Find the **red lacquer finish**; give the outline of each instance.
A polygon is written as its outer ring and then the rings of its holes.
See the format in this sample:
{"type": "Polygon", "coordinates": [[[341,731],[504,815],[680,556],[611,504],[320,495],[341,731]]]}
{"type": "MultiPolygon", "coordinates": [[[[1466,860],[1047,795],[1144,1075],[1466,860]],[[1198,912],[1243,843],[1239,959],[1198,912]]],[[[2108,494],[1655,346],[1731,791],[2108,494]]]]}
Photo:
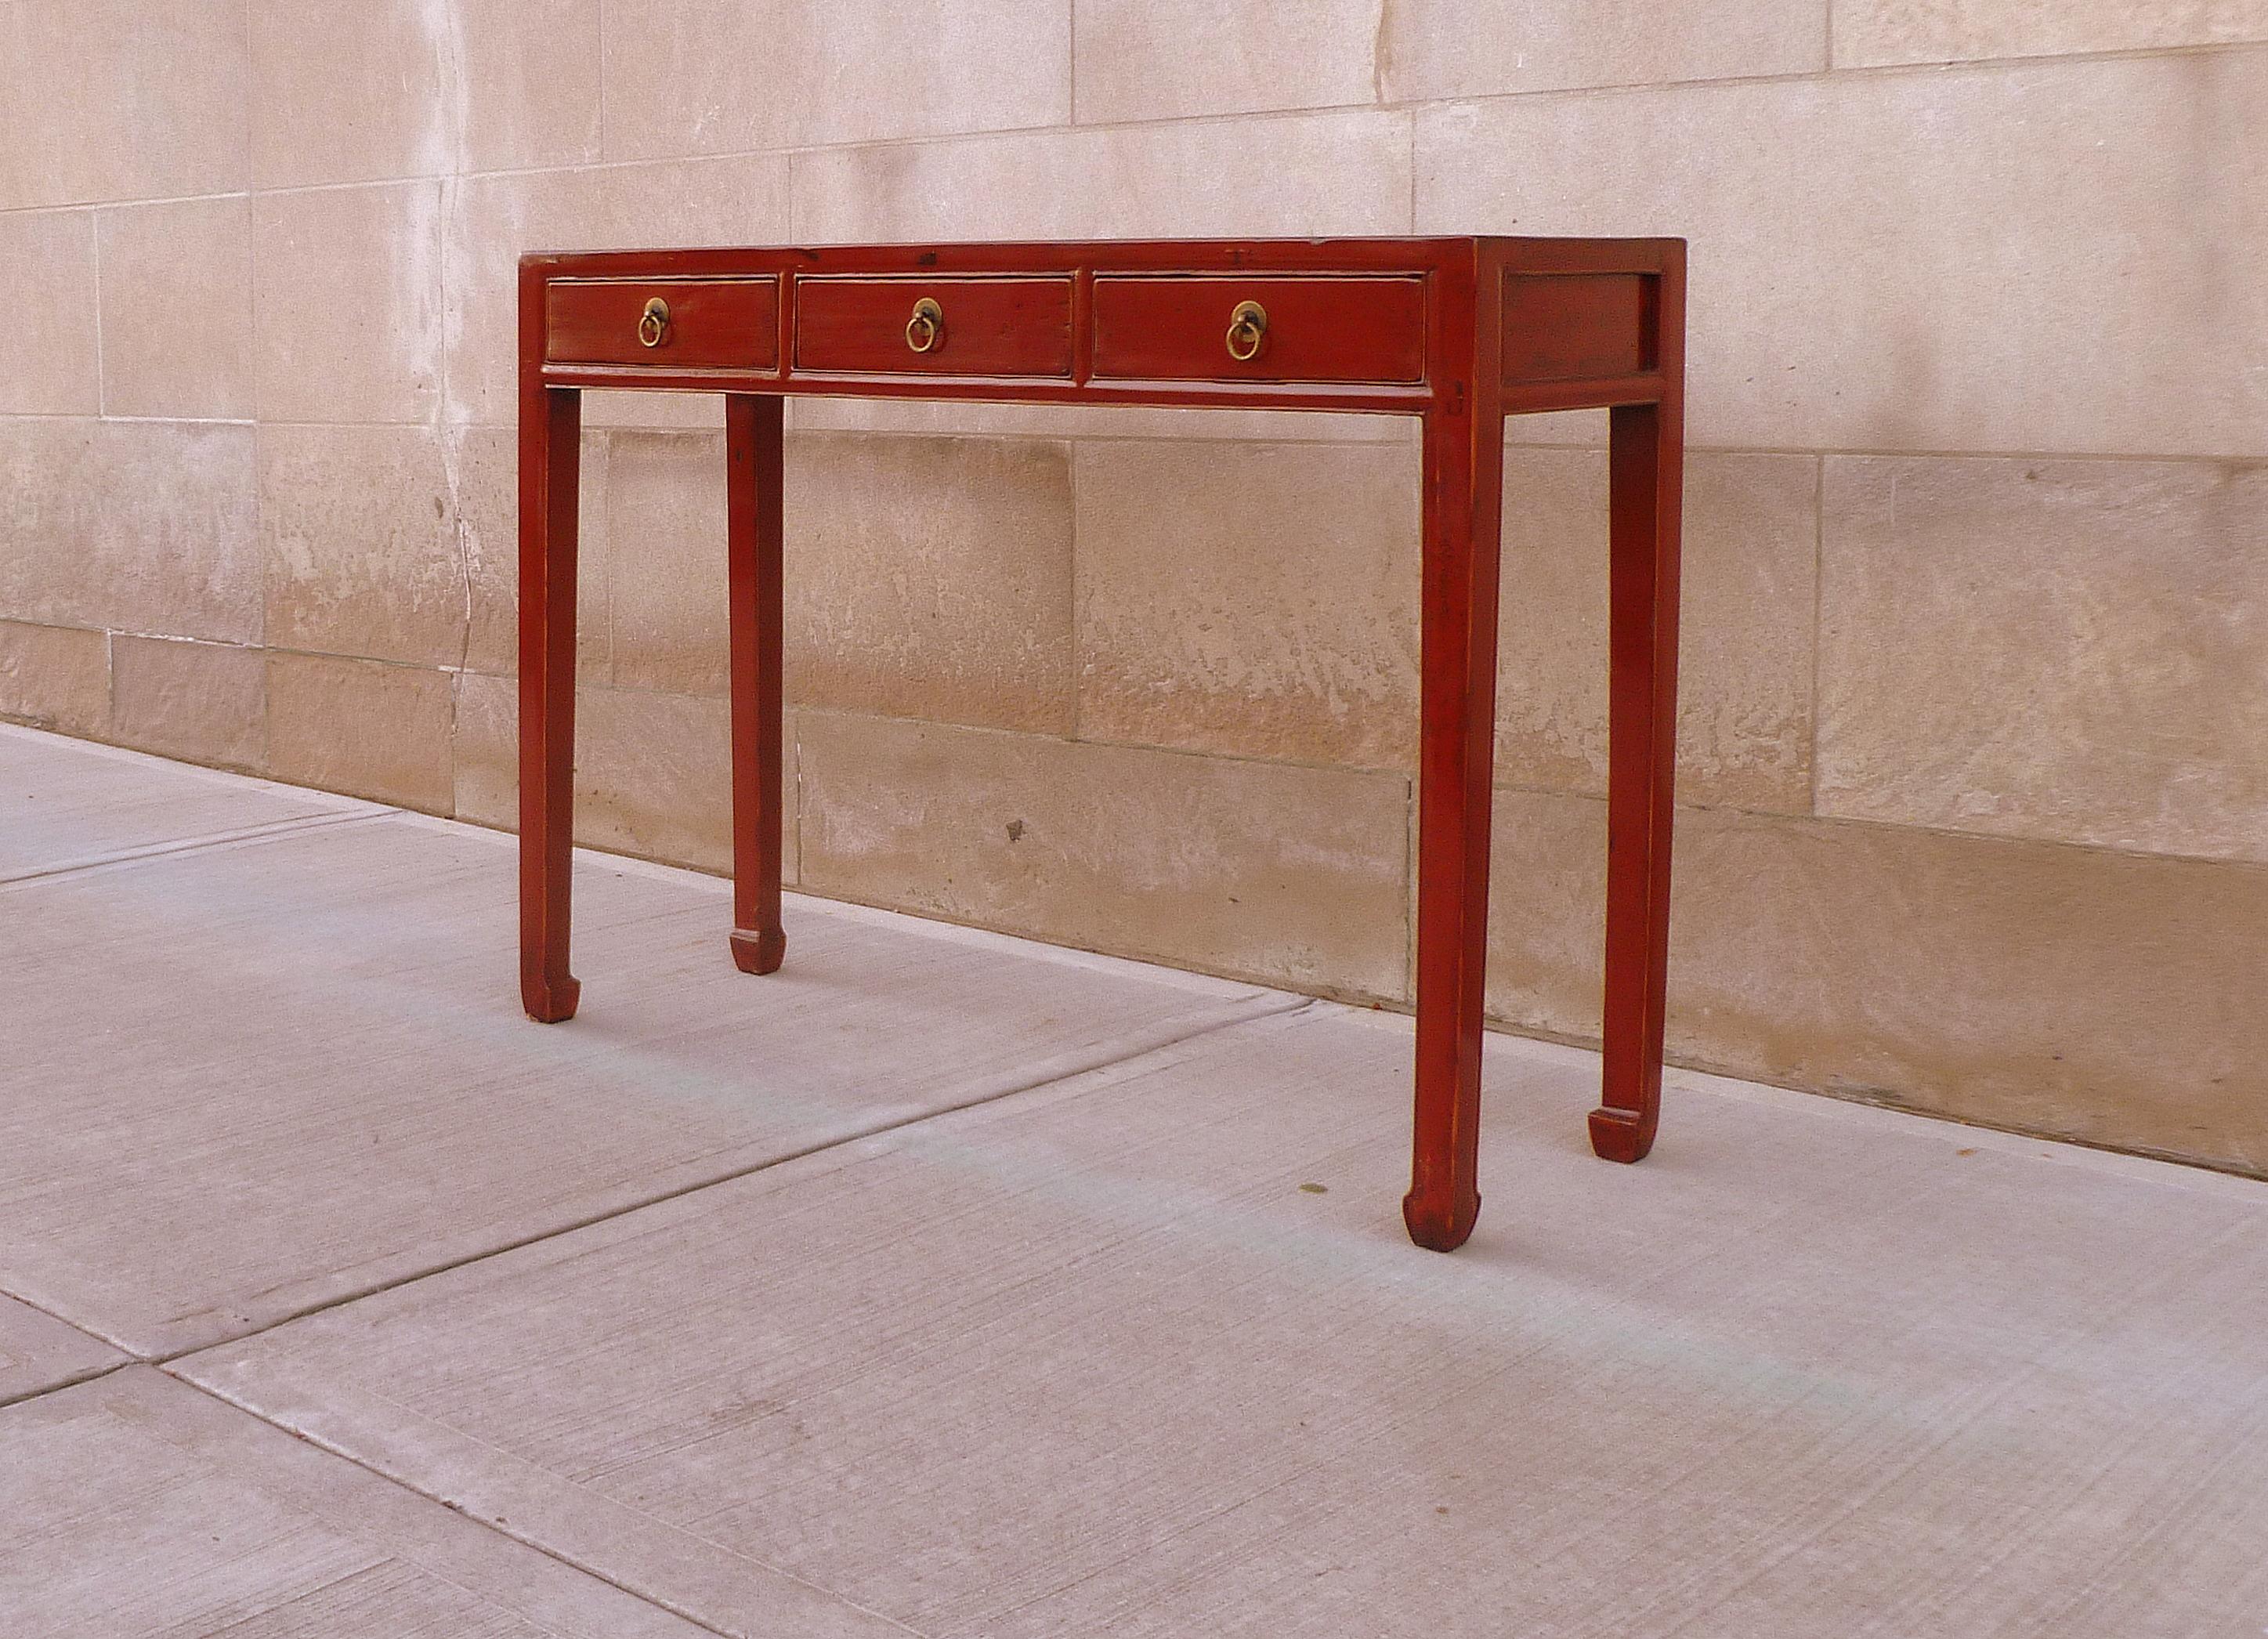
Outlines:
{"type": "Polygon", "coordinates": [[[1071,281],[1066,277],[991,278],[806,279],[799,282],[794,356],[799,370],[1067,378],[1071,374],[1071,281]],[[917,352],[907,334],[919,303],[934,305],[933,332],[916,336],[923,348],[917,352]]]}
{"type": "Polygon", "coordinates": [[[547,362],[633,365],[664,368],[769,367],[777,361],[777,279],[768,278],[735,280],[608,279],[553,282],[546,301],[547,362]],[[642,324],[649,304],[661,304],[651,326],[642,324]]]}
{"type": "Polygon", "coordinates": [[[728,600],[733,768],[732,786],[735,926],[729,940],[734,961],[742,971],[758,975],[777,971],[784,957],[785,936],[781,919],[783,808],[783,398],[734,393],[726,396],[728,600]]]}
{"type": "Polygon", "coordinates": [[[1422,668],[1413,1169],[1403,1218],[1414,1241],[1446,1251],[1463,1243],[1475,1225],[1485,968],[1504,417],[1583,406],[1610,408],[1610,729],[1603,1091],[1590,1132],[1602,1156],[1634,1162],[1651,1147],[1659,1115],[1673,807],[1683,395],[1684,247],[1682,240],[1432,240],[1113,242],[614,252],[523,258],[520,277],[522,984],[526,1011],[545,1022],[571,1016],[579,990],[568,968],[578,399],[584,387],[720,392],[726,395],[734,870],[733,960],[752,974],[781,966],[782,406],[792,394],[1411,413],[1423,425],[1422,668]],[[637,329],[656,295],[670,305],[669,329],[637,329]]]}
{"type": "Polygon", "coordinates": [[[1098,278],[1094,284],[1093,373],[1101,378],[1414,384],[1424,377],[1425,286],[1421,279],[1226,277],[1196,278],[1138,276],[1098,278]],[[1266,319],[1248,359],[1230,353],[1226,339],[1237,308],[1245,301],[1257,303],[1266,319]]]}

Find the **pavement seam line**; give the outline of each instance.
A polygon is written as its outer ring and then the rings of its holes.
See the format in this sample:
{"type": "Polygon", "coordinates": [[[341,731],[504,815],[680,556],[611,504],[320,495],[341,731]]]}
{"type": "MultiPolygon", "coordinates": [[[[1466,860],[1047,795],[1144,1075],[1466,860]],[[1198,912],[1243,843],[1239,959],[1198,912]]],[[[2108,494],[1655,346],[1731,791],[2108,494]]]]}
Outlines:
{"type": "Polygon", "coordinates": [[[101,1379],[127,1368],[145,1362],[129,1357],[92,1368],[55,1382],[16,1393],[0,1394],[0,1412],[72,1388],[101,1379]]]}
{"type": "Polygon", "coordinates": [[[168,1380],[178,1383],[238,1414],[299,1440],[418,1499],[464,1519],[502,1540],[530,1550],[578,1574],[585,1576],[652,1609],[663,1611],[721,1639],[739,1639],[731,1631],[626,1586],[611,1577],[568,1558],[544,1545],[514,1534],[484,1518],[370,1464],[328,1442],[291,1428],[240,1405],[195,1379],[167,1370],[166,1362],[129,1362],[125,1364],[153,1364],[168,1380]]]}
{"type": "Polygon", "coordinates": [[[0,878],[0,889],[99,871],[144,860],[212,850],[239,843],[256,843],[308,831],[371,823],[396,816],[400,809],[385,808],[304,816],[79,858],[0,878]]]}
{"type": "Polygon", "coordinates": [[[1087,1061],[1070,1063],[1042,1075],[899,1119],[884,1120],[718,1175],[600,1210],[574,1220],[316,1303],[246,1330],[169,1350],[144,1352],[73,1320],[68,1325],[129,1355],[135,1362],[164,1367],[204,1352],[246,1342],[300,1320],[704,1191],[725,1185],[782,1165],[1128,1064],[1248,1023],[1303,1014],[1322,1005],[1316,998],[1278,995],[1278,1004],[1200,1020],[1190,1028],[1142,1039],[1138,1045],[1087,1061]]]}
{"type": "MultiPolygon", "coordinates": [[[[531,1237],[297,1312],[234,1337],[107,1368],[100,1376],[131,1364],[145,1364],[239,1414],[304,1441],[421,1499],[454,1513],[495,1534],[724,1639],[734,1639],[731,1629],[718,1627],[688,1608],[638,1590],[547,1543],[511,1530],[379,1466],[339,1444],[247,1406],[180,1369],[191,1355],[243,1342],[321,1312],[656,1206],[795,1161],[1127,1065],[1244,1025],[1309,1013],[1322,1005],[1317,998],[1278,995],[1279,1005],[1237,1012],[1120,1052],[901,1119],[890,1121],[641,1202],[594,1215],[583,1222],[531,1237]]],[[[920,1639],[926,1636],[897,1618],[865,1606],[832,1588],[765,1566],[920,1639]]]]}

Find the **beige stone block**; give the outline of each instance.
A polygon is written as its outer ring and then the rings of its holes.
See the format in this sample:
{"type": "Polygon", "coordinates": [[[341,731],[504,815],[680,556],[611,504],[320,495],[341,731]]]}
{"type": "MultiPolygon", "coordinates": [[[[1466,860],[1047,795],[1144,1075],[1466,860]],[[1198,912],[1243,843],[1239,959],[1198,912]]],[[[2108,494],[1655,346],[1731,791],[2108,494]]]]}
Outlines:
{"type": "Polygon", "coordinates": [[[101,737],[107,733],[110,716],[108,635],[101,631],[0,619],[0,719],[83,736],[101,737]]]}
{"type": "Polygon", "coordinates": [[[451,100],[458,121],[457,160],[462,169],[473,172],[590,163],[600,158],[600,78],[601,0],[474,0],[450,9],[454,78],[451,100]]]}
{"type": "Polygon", "coordinates": [[[272,652],[266,655],[269,723],[269,773],[277,779],[437,813],[450,812],[453,801],[453,675],[440,670],[372,661],[272,652]]]}
{"type": "Polygon", "coordinates": [[[466,655],[468,587],[454,501],[449,445],[431,427],[276,425],[260,428],[261,513],[268,641],[275,646],[430,665],[461,665],[466,655]]]}
{"type": "MultiPolygon", "coordinates": [[[[796,438],[788,447],[785,504],[787,689],[800,704],[1061,732],[1071,726],[1071,510],[1069,452],[1059,443],[818,436],[796,438]]],[[[606,497],[612,680],[619,686],[703,695],[723,694],[729,682],[725,449],[718,434],[613,432],[606,497]]]]}
{"type": "MultiPolygon", "coordinates": [[[[1669,1052],[1680,1061],[1955,1118],[2257,1171],[2268,1168],[2261,1066],[2268,1060],[2268,1014],[2257,1006],[2268,973],[2268,872],[2257,865],[2148,858],[2092,849],[1842,822],[1690,809],[1679,813],[1669,984],[1669,1052]]],[[[1519,1027],[1595,1039],[1599,1027],[1599,922],[1604,858],[1604,804],[1587,798],[1498,791],[1491,932],[1491,1009],[1519,1027]]]]}
{"type": "Polygon", "coordinates": [[[1537,413],[1509,416],[1506,421],[1506,442],[1511,445],[1557,447],[1606,447],[1609,440],[1609,413],[1604,409],[1537,413]]]}
{"type": "Polygon", "coordinates": [[[2268,454],[2268,265],[2229,248],[2268,241],[2268,149],[2250,137],[2268,118],[2268,53],[2229,52],[1518,99],[1419,113],[1416,221],[1419,232],[1684,234],[1690,240],[1690,438],[1699,445],[1864,449],[2268,454]]]}
{"type": "Polygon", "coordinates": [[[444,80],[446,9],[420,0],[359,0],[351,5],[308,5],[301,0],[253,0],[251,141],[254,185],[265,188],[442,175],[453,167],[444,80]]]}
{"type": "Polygon", "coordinates": [[[453,816],[460,820],[509,831],[518,829],[518,717],[516,678],[467,672],[456,676],[453,749],[453,816]]]}
{"type": "Polygon", "coordinates": [[[251,414],[251,247],[249,201],[242,196],[133,206],[96,212],[99,230],[101,380],[104,409],[112,415],[218,419],[246,418],[251,414]]]}
{"type": "Polygon", "coordinates": [[[1073,483],[1070,447],[1049,441],[810,434],[787,443],[784,514],[786,689],[798,704],[1048,733],[1070,731],[1072,721],[1073,483]]]}
{"type": "Polygon", "coordinates": [[[9,317],[0,328],[0,414],[92,415],[100,409],[98,358],[99,327],[88,299],[97,285],[93,214],[83,211],[0,213],[0,311],[9,317]]]}
{"type": "Polygon", "coordinates": [[[30,621],[245,643],[260,640],[261,613],[260,554],[254,529],[254,430],[242,425],[0,418],[0,609],[30,621]]]}
{"type": "Polygon", "coordinates": [[[1122,122],[1216,114],[1372,104],[1381,100],[1378,55],[1384,14],[1396,10],[1384,0],[1306,0],[1295,6],[1226,8],[1200,0],[1084,0],[1077,10],[1074,76],[1078,121],[1122,122]]]}
{"type": "MultiPolygon", "coordinates": [[[[578,692],[575,836],[579,844],[729,875],[731,867],[731,773],[728,705],[722,700],[584,686],[578,692]]],[[[517,685],[515,680],[468,673],[458,679],[455,799],[456,817],[506,830],[518,829],[517,685]]],[[[794,882],[798,867],[794,717],[786,727],[783,879],[794,882]]]]}
{"type": "Polygon", "coordinates": [[[1309,762],[1398,768],[1413,766],[1418,729],[1420,470],[1416,449],[1386,445],[1239,445],[1125,442],[1081,446],[1078,455],[1079,552],[1078,598],[1079,732],[1084,737],[1309,762]]]}
{"type": "Polygon", "coordinates": [[[1408,785],[1403,776],[1252,762],[827,712],[799,712],[804,886],[810,890],[1113,952],[1330,993],[1397,998],[1406,994],[1408,785]]]}
{"type": "Polygon", "coordinates": [[[266,662],[263,652],[256,648],[120,635],[113,640],[114,738],[123,743],[172,757],[256,772],[265,767],[267,745],[266,662]]]}
{"type": "Polygon", "coordinates": [[[0,7],[0,208],[209,194],[242,189],[247,180],[247,106],[248,34],[246,0],[21,0],[0,7]]]}
{"type": "Polygon", "coordinates": [[[2268,609],[2262,606],[2262,565],[2268,561],[2268,470],[2220,463],[1830,457],[1827,467],[1825,549],[1821,617],[1820,809],[1825,814],[2168,852],[2268,861],[2268,609]]]}
{"type": "Polygon", "coordinates": [[[259,185],[275,187],[448,175],[452,173],[590,163],[600,158],[600,0],[375,0],[344,7],[310,6],[293,0],[254,0],[252,145],[259,185]]]}
{"type": "MultiPolygon", "coordinates": [[[[1817,461],[1809,456],[1704,452],[1688,457],[1682,557],[1677,791],[1690,802],[1808,814],[1811,808],[1815,619],[1817,592],[1817,461]]],[[[1609,484],[1604,451],[1514,447],[1506,456],[1496,740],[1497,779],[1501,782],[1604,795],[1608,761],[1609,484]]]]}
{"type": "Polygon", "coordinates": [[[676,245],[760,244],[788,240],[787,162],[784,156],[764,156],[467,178],[450,185],[447,210],[446,412],[451,420],[508,425],[516,421],[517,262],[522,254],[676,245]]]}
{"type": "Polygon", "coordinates": [[[2062,0],[1837,0],[1834,9],[1834,60],[1837,67],[2210,45],[2268,39],[2268,6],[2260,0],[2099,0],[2076,4],[2062,0]]]}
{"type": "Polygon", "coordinates": [[[798,156],[792,179],[796,236],[809,242],[879,242],[918,239],[1178,237],[1404,233],[1410,230],[1410,117],[1399,112],[1360,111],[1252,121],[1208,121],[972,138],[917,144],[836,150],[798,156]]]}
{"type": "Polygon", "coordinates": [[[258,196],[253,202],[254,405],[264,420],[396,422],[429,420],[438,403],[441,366],[442,268],[442,184],[426,181],[258,196]]]}
{"type": "Polygon", "coordinates": [[[1580,0],[1542,7],[1515,0],[1383,0],[1384,19],[1377,33],[1378,78],[1382,100],[1400,102],[1456,97],[1480,97],[1571,87],[1644,85],[1678,81],[1811,73],[1827,66],[1826,0],[1748,0],[1732,6],[1712,0],[1653,0],[1638,6],[1623,0],[1580,0]]]}
{"type": "MultiPolygon", "coordinates": [[[[473,670],[510,674],[517,665],[518,575],[518,444],[516,429],[468,425],[447,430],[445,435],[455,497],[460,543],[469,587],[469,630],[463,663],[473,670]]],[[[604,430],[589,430],[582,437],[578,469],[578,668],[586,678],[604,680],[610,664],[611,636],[606,549],[607,485],[610,442],[604,430]]]]}
{"type": "Polygon", "coordinates": [[[582,396],[582,416],[585,427],[621,427],[645,431],[721,431],[725,424],[723,395],[625,390],[586,390],[582,396]]]}
{"type": "Polygon", "coordinates": [[[722,695],[729,685],[725,468],[721,434],[612,432],[605,498],[610,678],[618,686],[694,695],[722,695]]]}
{"type": "Polygon", "coordinates": [[[929,0],[911,6],[891,0],[833,0],[833,4],[741,4],[737,0],[609,0],[605,42],[606,153],[608,159],[646,159],[854,142],[1064,123],[1071,115],[1071,0],[929,0]]]}
{"type": "Polygon", "coordinates": [[[731,761],[729,706],[723,700],[624,690],[594,690],[578,698],[576,835],[589,845],[721,872],[731,867],[731,761]]]}

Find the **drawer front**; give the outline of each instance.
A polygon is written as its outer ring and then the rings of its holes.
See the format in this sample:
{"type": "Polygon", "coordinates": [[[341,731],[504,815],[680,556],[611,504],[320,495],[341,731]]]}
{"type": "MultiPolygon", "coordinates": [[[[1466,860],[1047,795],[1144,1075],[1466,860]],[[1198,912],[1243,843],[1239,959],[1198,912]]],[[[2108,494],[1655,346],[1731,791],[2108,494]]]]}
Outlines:
{"type": "Polygon", "coordinates": [[[546,358],[557,363],[644,365],[662,367],[777,367],[778,281],[766,277],[748,279],[556,280],[547,286],[546,358]]]}
{"type": "Polygon", "coordinates": [[[1093,373],[1096,378],[1371,383],[1413,383],[1424,378],[1424,281],[1416,277],[1104,276],[1094,280],[1093,373]],[[1260,318],[1238,325],[1247,304],[1258,304],[1260,318]]]}
{"type": "Polygon", "coordinates": [[[944,374],[985,377],[1069,377],[1071,369],[1071,280],[1045,277],[1023,278],[806,277],[796,282],[795,368],[813,373],[944,374]]]}

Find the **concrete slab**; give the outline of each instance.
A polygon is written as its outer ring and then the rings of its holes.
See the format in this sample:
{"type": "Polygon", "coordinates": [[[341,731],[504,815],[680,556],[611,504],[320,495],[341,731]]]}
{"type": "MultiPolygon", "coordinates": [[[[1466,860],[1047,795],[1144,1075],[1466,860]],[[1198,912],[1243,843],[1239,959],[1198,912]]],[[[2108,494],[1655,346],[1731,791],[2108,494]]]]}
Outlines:
{"type": "Polygon", "coordinates": [[[884,914],[795,901],[788,967],[770,978],[739,974],[725,951],[729,890],[715,879],[586,857],[578,868],[578,960],[586,982],[581,1016],[563,1026],[531,1023],[518,1005],[513,840],[445,822],[383,816],[0,888],[0,1287],[143,1356],[161,1356],[865,1132],[1097,1065],[1297,1000],[1248,986],[1061,953],[884,914]]]}
{"type": "Polygon", "coordinates": [[[127,1357],[103,1342],[37,1310],[0,1296],[0,1405],[79,1381],[123,1363],[127,1357]]]}
{"type": "Polygon", "coordinates": [[[384,1635],[389,1639],[696,1639],[706,1631],[267,1426],[143,1366],[0,1411],[0,1608],[10,1639],[323,1639],[384,1635]]]}
{"type": "Polygon", "coordinates": [[[1046,1089],[807,1157],[217,1348],[170,1369],[567,1558],[736,1635],[781,1632],[747,1565],[774,1566],[938,1639],[1221,1635],[2108,1635],[2257,1634],[2268,1609],[2268,1187],[1837,1104],[1678,1080],[1654,1157],[1630,1170],[1592,1160],[1582,1140],[1595,1060],[1530,1042],[1491,1041],[1481,1232],[1454,1258],[1411,1249],[1395,1216],[1405,1166],[1407,1029],[1321,1007],[1233,1028],[1046,1089]]]}
{"type": "Polygon", "coordinates": [[[202,840],[324,821],[334,816],[384,811],[354,800],[239,777],[0,723],[0,882],[76,868],[202,840]]]}

